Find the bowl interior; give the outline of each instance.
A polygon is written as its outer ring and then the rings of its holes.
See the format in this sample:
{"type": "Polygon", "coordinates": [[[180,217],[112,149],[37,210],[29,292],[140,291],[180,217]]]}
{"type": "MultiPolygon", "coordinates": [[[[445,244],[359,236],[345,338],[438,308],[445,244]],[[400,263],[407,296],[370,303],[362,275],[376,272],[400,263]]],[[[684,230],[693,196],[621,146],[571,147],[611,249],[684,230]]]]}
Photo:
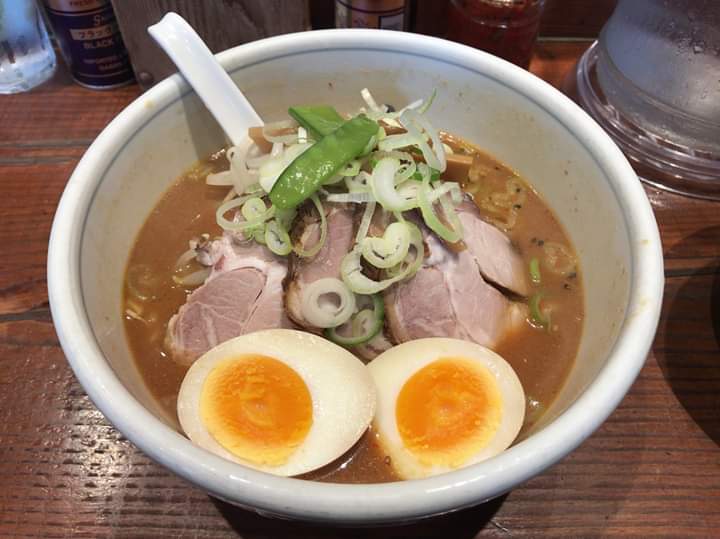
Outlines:
{"type": "MultiPolygon", "coordinates": [[[[625,221],[610,185],[584,141],[578,139],[548,110],[496,79],[465,67],[417,55],[384,52],[378,67],[369,67],[365,51],[318,50],[268,58],[249,66],[230,68],[233,77],[264,119],[284,119],[288,106],[300,103],[331,103],[341,110],[354,111],[362,105],[358,90],[368,86],[378,100],[402,106],[437,89],[438,94],[429,114],[435,126],[458,134],[479,145],[524,176],[550,204],[569,233],[580,257],[585,287],[586,321],[577,361],[561,393],[535,429],[540,429],[563,411],[577,398],[603,365],[624,318],[629,288],[629,244],[625,221]],[[292,69],[302,61],[303,71],[292,69]]],[[[129,135],[105,173],[94,197],[85,228],[81,253],[83,295],[93,329],[102,350],[118,376],[136,398],[165,422],[175,427],[175,420],[162,413],[141,379],[128,350],[121,318],[122,263],[106,264],[106,260],[125,261],[140,227],[161,195],[178,176],[194,162],[225,145],[223,134],[194,94],[177,92],[168,104],[146,100],[147,122],[129,135]]]]}
{"type": "Polygon", "coordinates": [[[220,497],[286,516],[367,523],[418,517],[462,507],[497,495],[548,466],[582,441],[617,404],[639,369],[657,320],[662,286],[659,240],[650,209],[629,166],[606,136],[571,103],[518,68],[468,48],[425,37],[395,34],[329,31],[279,37],[224,52],[219,58],[265,120],[284,119],[288,105],[330,102],[341,110],[354,111],[362,105],[359,90],[368,86],[379,101],[400,106],[439,91],[429,115],[435,126],[462,135],[519,172],[547,200],[568,232],[578,252],[584,280],[586,318],[577,360],[560,394],[527,439],[504,454],[465,470],[399,487],[328,485],[274,478],[214,458],[167,428],[148,433],[146,410],[174,430],[177,420],[164,414],[141,379],[125,340],[121,308],[124,264],[144,220],[166,189],[194,162],[225,145],[224,136],[202,104],[179,77],[168,79],[136,101],[100,136],[74,174],[58,213],[51,240],[49,281],[51,301],[63,347],[89,394],[120,430],[152,456],[220,497]],[[70,282],[67,293],[61,278],[74,279],[79,271],[79,294],[70,282]],[[117,380],[144,408],[120,395],[117,380]],[[646,271],[646,284],[638,285],[637,271],[646,271]],[[68,323],[61,318],[65,308],[73,312],[68,323]],[[651,250],[640,256],[641,245],[651,250]],[[79,268],[73,257],[79,249],[79,268]]]}

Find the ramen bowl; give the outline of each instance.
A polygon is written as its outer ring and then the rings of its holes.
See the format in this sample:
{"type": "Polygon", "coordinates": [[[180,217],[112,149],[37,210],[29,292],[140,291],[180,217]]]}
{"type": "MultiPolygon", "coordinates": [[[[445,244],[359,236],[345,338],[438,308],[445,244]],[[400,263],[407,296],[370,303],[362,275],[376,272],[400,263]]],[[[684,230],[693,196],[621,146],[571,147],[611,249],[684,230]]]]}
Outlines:
{"type": "Polygon", "coordinates": [[[663,292],[663,264],[658,230],[646,196],[629,164],[607,135],[585,113],[555,89],[521,69],[492,56],[464,46],[424,36],[378,31],[333,30],[287,35],[251,43],[221,53],[218,58],[264,119],[284,118],[288,105],[300,103],[331,103],[340,110],[357,110],[360,89],[367,87],[386,102],[404,104],[438,90],[429,118],[437,125],[472,141],[528,179],[553,209],[574,243],[583,270],[586,317],[576,363],[558,396],[527,437],[493,459],[432,478],[383,484],[331,484],[273,476],[224,460],[194,445],[179,432],[176,419],[165,414],[144,384],[128,348],[121,317],[124,267],[138,230],[163,193],[190,165],[226,144],[222,131],[180,75],[169,77],[141,96],[109,124],[87,151],[71,177],[57,211],[50,240],[48,280],[52,314],[62,346],[76,375],[91,399],[113,425],[150,457],[215,497],[258,512],[292,518],[348,524],[366,524],[417,519],[474,505],[503,494],[557,462],[590,436],[618,405],[641,369],[655,333],[663,292]]]}

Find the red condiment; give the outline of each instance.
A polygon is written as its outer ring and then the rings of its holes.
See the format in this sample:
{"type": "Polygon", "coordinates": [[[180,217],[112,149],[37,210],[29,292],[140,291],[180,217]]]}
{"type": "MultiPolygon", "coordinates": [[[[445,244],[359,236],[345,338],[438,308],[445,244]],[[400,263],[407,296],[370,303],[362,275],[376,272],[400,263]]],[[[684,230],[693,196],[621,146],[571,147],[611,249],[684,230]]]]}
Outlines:
{"type": "Polygon", "coordinates": [[[541,14],[546,0],[451,0],[448,15],[448,39],[469,45],[504,58],[524,68],[528,67],[532,53],[533,46],[537,36],[541,14]]]}

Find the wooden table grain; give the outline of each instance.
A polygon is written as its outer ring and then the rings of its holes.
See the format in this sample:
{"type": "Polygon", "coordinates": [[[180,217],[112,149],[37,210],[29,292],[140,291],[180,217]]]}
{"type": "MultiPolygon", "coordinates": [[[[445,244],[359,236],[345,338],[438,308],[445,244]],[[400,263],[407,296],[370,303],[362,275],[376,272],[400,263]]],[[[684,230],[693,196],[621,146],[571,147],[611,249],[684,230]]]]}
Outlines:
{"type": "MultiPolygon", "coordinates": [[[[60,349],[49,313],[46,286],[46,250],[53,214],[64,186],[78,160],[100,130],[140,92],[135,85],[103,93],[90,91],[76,86],[61,72],[48,84],[27,94],[0,97],[0,346],[0,537],[241,537],[251,539],[283,537],[367,537],[388,538],[411,537],[720,537],[720,203],[701,201],[646,189],[660,226],[666,263],[666,285],[662,317],[655,343],[637,382],[609,420],[577,450],[552,468],[494,502],[414,525],[364,529],[345,529],[267,519],[213,499],[147,458],[119,433],[96,410],[72,374],[60,349]]],[[[531,69],[557,86],[588,43],[541,43],[531,69]]]]}

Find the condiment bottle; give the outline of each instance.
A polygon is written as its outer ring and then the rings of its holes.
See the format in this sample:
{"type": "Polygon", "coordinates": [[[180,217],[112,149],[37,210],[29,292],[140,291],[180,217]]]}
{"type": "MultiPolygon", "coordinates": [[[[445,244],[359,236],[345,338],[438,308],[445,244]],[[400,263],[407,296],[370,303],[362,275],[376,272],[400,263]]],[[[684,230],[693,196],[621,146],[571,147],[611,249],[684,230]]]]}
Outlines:
{"type": "Polygon", "coordinates": [[[134,77],[127,50],[124,45],[118,24],[116,20],[111,0],[44,0],[46,11],[62,53],[76,82],[81,85],[93,89],[110,89],[133,82],[134,77]]]}
{"type": "Polygon", "coordinates": [[[335,19],[337,28],[373,28],[395,30],[404,30],[405,0],[335,0],[335,19]]]}
{"type": "Polygon", "coordinates": [[[546,0],[451,0],[449,7],[447,39],[463,43],[494,54],[525,68],[529,66],[533,48],[538,32],[541,14],[546,0]]]}

